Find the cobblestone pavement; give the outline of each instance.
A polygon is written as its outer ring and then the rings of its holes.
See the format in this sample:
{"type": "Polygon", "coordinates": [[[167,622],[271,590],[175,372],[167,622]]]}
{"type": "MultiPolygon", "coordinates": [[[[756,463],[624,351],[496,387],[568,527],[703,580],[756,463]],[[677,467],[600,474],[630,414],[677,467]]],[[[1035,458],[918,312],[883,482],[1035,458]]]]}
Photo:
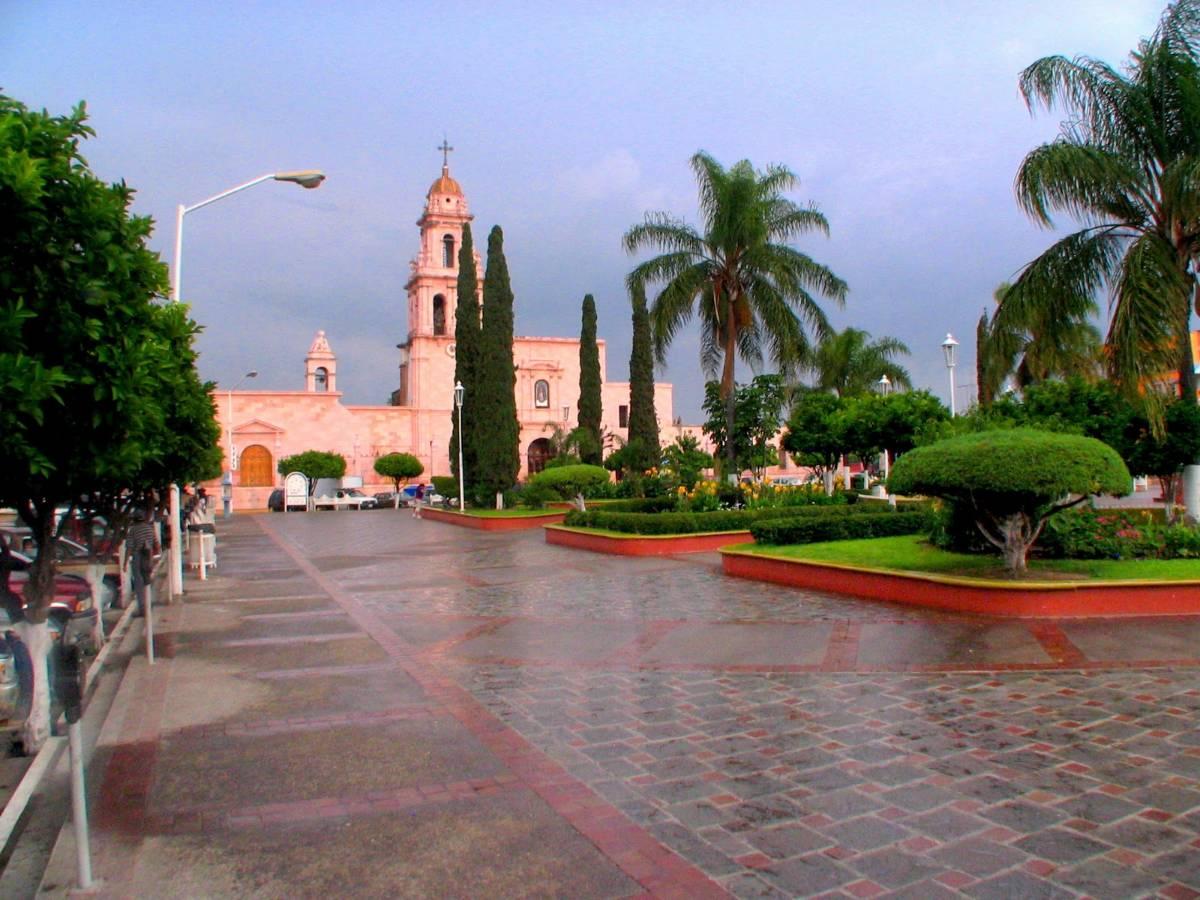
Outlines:
{"type": "Polygon", "coordinates": [[[710,555],[685,559],[618,559],[544,545],[540,533],[485,534],[381,513],[340,516],[335,530],[319,516],[272,517],[261,522],[426,664],[454,680],[495,717],[654,837],[739,897],[1200,897],[1200,623],[1190,619],[1012,622],[918,611],[725,578],[710,555]]]}
{"type": "MultiPolygon", "coordinates": [[[[105,896],[197,897],[876,897],[1200,897],[1200,620],[1014,621],[931,613],[725,578],[714,555],[674,559],[615,558],[546,545],[539,532],[488,534],[385,511],[235,517],[219,525],[219,568],[207,582],[189,581],[186,600],[163,609],[155,627],[159,665],[130,664],[93,763],[94,849],[105,896]]],[[[64,842],[57,875],[41,894],[64,895],[72,852],[64,842]]]]}

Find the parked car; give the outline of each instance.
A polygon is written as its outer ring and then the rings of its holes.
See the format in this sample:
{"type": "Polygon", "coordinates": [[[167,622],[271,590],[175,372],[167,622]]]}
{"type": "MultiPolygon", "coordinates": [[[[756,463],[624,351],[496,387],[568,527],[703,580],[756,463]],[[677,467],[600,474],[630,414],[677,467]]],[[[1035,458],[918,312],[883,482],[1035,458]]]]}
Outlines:
{"type": "Polygon", "coordinates": [[[376,506],[371,508],[385,509],[383,508],[393,508],[397,506],[403,507],[408,506],[410,501],[404,497],[402,493],[388,491],[374,494],[374,498],[376,502],[376,506]],[[399,496],[399,503],[395,502],[399,496]]]}
{"type": "MultiPolygon", "coordinates": [[[[268,499],[267,508],[273,512],[280,512],[284,511],[284,504],[285,492],[282,488],[273,490],[268,499]]],[[[305,511],[306,506],[293,503],[288,505],[288,511],[305,511]]]]}
{"type": "Polygon", "coordinates": [[[318,495],[312,500],[317,509],[371,509],[376,508],[377,502],[374,497],[367,495],[358,488],[339,488],[331,495],[318,495]]]}
{"type": "MultiPolygon", "coordinates": [[[[55,573],[54,592],[50,605],[47,621],[56,638],[65,636],[89,652],[97,650],[94,639],[96,618],[98,614],[90,586],[86,579],[73,574],[55,573]]],[[[32,560],[23,554],[14,553],[13,557],[22,567],[14,570],[9,577],[9,589],[22,597],[22,607],[27,606],[28,568],[32,560]]]]}

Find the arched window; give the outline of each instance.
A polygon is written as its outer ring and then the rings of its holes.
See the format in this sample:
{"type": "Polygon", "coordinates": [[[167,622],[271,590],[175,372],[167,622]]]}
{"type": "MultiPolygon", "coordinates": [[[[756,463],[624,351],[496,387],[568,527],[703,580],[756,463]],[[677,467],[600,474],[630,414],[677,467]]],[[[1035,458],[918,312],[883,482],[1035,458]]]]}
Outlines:
{"type": "Polygon", "coordinates": [[[446,332],[446,301],[443,295],[439,294],[434,296],[433,301],[433,330],[435,335],[444,335],[446,332]]]}
{"type": "Polygon", "coordinates": [[[446,234],[443,238],[443,266],[446,268],[453,268],[455,264],[454,254],[455,250],[455,243],[453,235],[446,234]]]}
{"type": "Polygon", "coordinates": [[[545,438],[540,438],[535,440],[529,445],[527,453],[527,474],[532,475],[543,470],[547,460],[551,457],[549,440],[545,438]]]}
{"type": "Polygon", "coordinates": [[[268,487],[273,485],[273,473],[272,456],[269,450],[261,445],[251,445],[242,451],[239,460],[239,474],[238,483],[242,486],[249,486],[268,487]]]}
{"type": "Polygon", "coordinates": [[[534,406],[537,408],[548,408],[550,404],[549,391],[549,383],[545,380],[537,380],[534,385],[534,406]]]}
{"type": "Polygon", "coordinates": [[[328,389],[328,370],[324,367],[317,367],[314,371],[314,386],[316,391],[325,393],[328,389]]]}

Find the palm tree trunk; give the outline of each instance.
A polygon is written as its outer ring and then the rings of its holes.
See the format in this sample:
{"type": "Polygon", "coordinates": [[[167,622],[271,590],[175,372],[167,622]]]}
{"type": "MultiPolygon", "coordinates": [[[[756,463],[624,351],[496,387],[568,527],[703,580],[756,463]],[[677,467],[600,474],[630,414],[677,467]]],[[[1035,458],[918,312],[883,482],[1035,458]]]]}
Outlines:
{"type": "Polygon", "coordinates": [[[726,444],[725,448],[726,464],[726,475],[733,474],[735,483],[737,474],[734,435],[736,419],[736,395],[734,378],[735,372],[736,333],[732,317],[732,310],[730,308],[724,352],[723,369],[720,390],[725,402],[726,424],[726,444]]]}
{"type": "MultiPolygon", "coordinates": [[[[1200,379],[1197,375],[1190,328],[1192,308],[1186,310],[1185,326],[1182,335],[1181,360],[1181,369],[1179,373],[1179,381],[1182,397],[1200,403],[1200,379]]],[[[1200,522],[1200,460],[1196,460],[1193,465],[1184,466],[1182,484],[1185,517],[1188,522],[1195,523],[1200,522]]],[[[1200,281],[1194,281],[1193,306],[1200,313],[1200,281]]]]}

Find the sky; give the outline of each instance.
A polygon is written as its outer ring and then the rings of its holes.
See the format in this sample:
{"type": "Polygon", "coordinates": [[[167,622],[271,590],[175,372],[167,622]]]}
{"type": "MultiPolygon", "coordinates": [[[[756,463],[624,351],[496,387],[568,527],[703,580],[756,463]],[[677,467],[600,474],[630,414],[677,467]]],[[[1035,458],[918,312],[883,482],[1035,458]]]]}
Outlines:
{"type": "MultiPolygon", "coordinates": [[[[903,340],[914,383],[948,400],[950,383],[940,346],[949,331],[962,343],[954,379],[959,410],[974,396],[974,328],[996,287],[1072,227],[1068,218],[1053,232],[1037,227],[1018,210],[1011,185],[1023,155],[1058,132],[1060,115],[1028,111],[1016,88],[1020,69],[1046,54],[1089,55],[1118,65],[1156,25],[1164,0],[896,0],[892,2],[570,2],[208,3],[0,0],[0,92],[57,115],[85,99],[96,135],[82,150],[98,176],[136,188],[134,212],[156,220],[152,246],[171,262],[175,211],[270,171],[319,168],[328,178],[317,191],[269,181],[186,216],[182,294],[204,331],[198,340],[201,374],[227,388],[254,369],[257,389],[302,389],[304,355],[317,329],[324,329],[338,358],[338,385],[349,403],[384,403],[398,384],[398,345],[407,335],[405,287],[426,192],[440,171],[443,134],[455,149],[449,162],[470,203],[478,245],[495,223],[503,227],[519,335],[577,336],[583,295],[595,295],[611,381],[627,380],[631,324],[623,277],[641,258],[623,252],[620,237],[650,211],[664,211],[698,226],[695,180],[687,161],[701,148],[723,163],[784,164],[801,178],[792,200],[814,203],[829,219],[831,235],[803,235],[795,244],[849,283],[845,306],[822,302],[833,323],[903,340]]],[[[675,413],[698,422],[703,393],[695,327],[679,334],[658,379],[675,383],[675,413]]]]}

